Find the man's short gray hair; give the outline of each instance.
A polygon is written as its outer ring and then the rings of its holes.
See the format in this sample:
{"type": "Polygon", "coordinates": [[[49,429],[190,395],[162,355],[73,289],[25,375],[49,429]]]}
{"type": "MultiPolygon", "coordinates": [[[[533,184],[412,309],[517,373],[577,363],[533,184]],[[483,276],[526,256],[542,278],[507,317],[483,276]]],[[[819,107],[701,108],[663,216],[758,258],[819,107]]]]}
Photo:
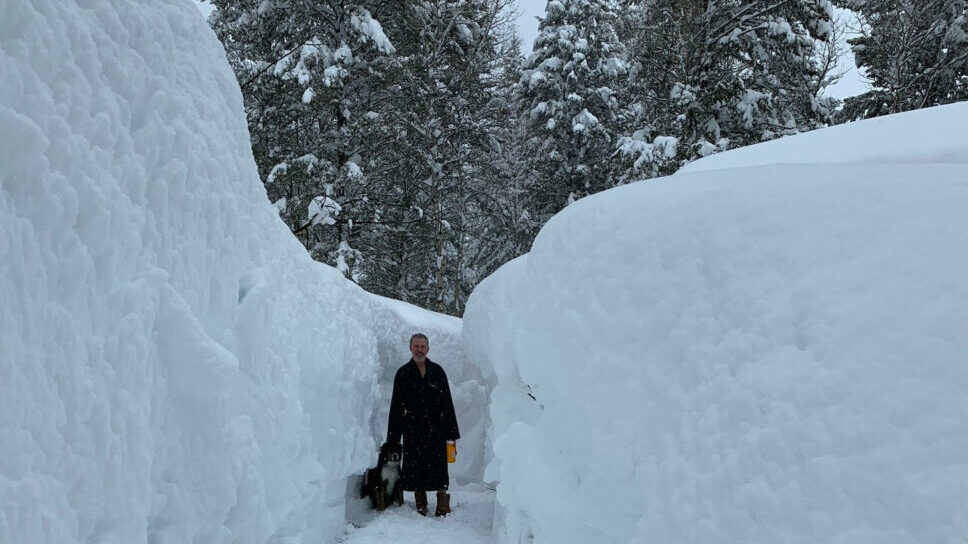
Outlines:
{"type": "Polygon", "coordinates": [[[412,346],[414,340],[418,338],[420,338],[426,341],[429,346],[429,340],[427,336],[425,334],[421,333],[416,333],[411,336],[409,343],[410,346],[412,346]]]}

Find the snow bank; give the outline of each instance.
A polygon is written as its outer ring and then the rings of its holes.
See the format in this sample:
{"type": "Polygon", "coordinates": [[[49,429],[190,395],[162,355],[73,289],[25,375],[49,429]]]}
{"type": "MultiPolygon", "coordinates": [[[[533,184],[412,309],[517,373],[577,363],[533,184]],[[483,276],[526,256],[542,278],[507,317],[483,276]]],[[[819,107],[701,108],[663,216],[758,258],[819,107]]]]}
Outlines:
{"type": "Polygon", "coordinates": [[[380,374],[370,298],[331,269],[311,262],[268,204],[251,157],[240,92],[220,45],[190,2],[12,0],[0,9],[0,324],[0,543],[206,543],[323,542],[342,530],[347,476],[372,463],[375,446],[369,426],[380,374]]]}
{"type": "Polygon", "coordinates": [[[965,121],[968,117],[968,101],[954,104],[868,119],[801,134],[794,138],[784,138],[708,156],[683,167],[678,174],[771,164],[863,163],[963,163],[968,153],[968,140],[965,136],[965,121]]]}
{"type": "Polygon", "coordinates": [[[968,396],[968,178],[968,152],[956,151],[945,127],[968,126],[965,104],[799,136],[697,162],[693,172],[607,191],[570,205],[541,231],[530,254],[510,263],[482,283],[470,299],[464,319],[469,355],[496,377],[488,434],[495,450],[486,477],[498,481],[496,531],[502,542],[569,543],[649,542],[664,543],[962,543],[968,541],[968,396]],[[893,156],[892,165],[849,150],[872,140],[886,143],[877,153],[893,156]],[[770,165],[808,155],[844,164],[770,165]],[[903,132],[916,125],[932,126],[916,137],[903,132]]]}

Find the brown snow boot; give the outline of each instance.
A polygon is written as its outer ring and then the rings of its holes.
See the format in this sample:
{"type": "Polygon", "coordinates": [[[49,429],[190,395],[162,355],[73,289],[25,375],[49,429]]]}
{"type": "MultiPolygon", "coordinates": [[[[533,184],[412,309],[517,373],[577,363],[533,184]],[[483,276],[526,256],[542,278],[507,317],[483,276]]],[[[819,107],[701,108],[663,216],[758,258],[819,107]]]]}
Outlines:
{"type": "Polygon", "coordinates": [[[437,502],[435,516],[446,516],[451,512],[450,507],[450,496],[448,493],[439,491],[437,494],[437,502]]]}
{"type": "Polygon", "coordinates": [[[428,501],[426,491],[414,491],[417,512],[422,516],[426,516],[428,509],[428,501]]]}

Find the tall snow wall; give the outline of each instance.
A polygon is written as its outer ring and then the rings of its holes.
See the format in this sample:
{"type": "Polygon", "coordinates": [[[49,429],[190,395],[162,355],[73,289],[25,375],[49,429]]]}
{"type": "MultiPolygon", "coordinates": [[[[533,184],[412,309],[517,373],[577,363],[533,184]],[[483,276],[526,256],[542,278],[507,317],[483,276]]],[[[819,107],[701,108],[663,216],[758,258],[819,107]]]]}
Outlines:
{"type": "Polygon", "coordinates": [[[714,157],[671,177],[633,184],[580,200],[553,218],[539,234],[530,253],[503,267],[474,290],[463,319],[470,357],[495,377],[488,434],[493,450],[485,477],[497,482],[497,532],[501,542],[568,543],[656,543],[951,544],[968,542],[968,322],[968,204],[968,102],[946,107],[838,127],[714,157]],[[881,143],[875,153],[865,143],[881,143]]]}
{"type": "Polygon", "coordinates": [[[266,201],[250,151],[240,92],[218,41],[188,0],[3,0],[0,9],[0,543],[202,543],[329,542],[343,527],[347,476],[372,463],[375,447],[370,427],[380,374],[370,298],[331,269],[311,262],[266,201]]]}

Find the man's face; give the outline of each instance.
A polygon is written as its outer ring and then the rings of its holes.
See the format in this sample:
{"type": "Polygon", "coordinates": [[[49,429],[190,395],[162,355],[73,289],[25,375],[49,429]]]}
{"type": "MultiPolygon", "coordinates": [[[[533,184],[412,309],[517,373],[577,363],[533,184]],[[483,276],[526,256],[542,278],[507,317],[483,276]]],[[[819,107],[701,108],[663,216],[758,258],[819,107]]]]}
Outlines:
{"type": "Polygon", "coordinates": [[[414,338],[410,345],[410,349],[414,361],[420,363],[425,362],[427,354],[429,350],[429,346],[427,340],[420,338],[414,338]]]}

